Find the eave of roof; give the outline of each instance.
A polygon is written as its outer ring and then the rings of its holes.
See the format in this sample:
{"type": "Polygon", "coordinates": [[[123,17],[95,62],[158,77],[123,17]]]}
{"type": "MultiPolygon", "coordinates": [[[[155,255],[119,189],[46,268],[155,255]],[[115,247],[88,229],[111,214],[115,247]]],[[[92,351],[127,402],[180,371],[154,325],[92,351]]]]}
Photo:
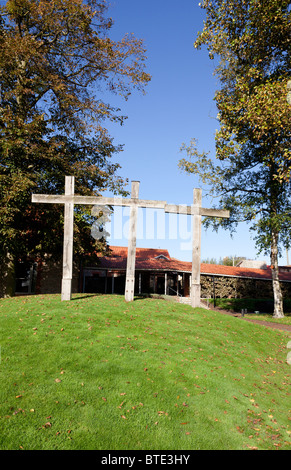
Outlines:
{"type": "MultiPolygon", "coordinates": [[[[192,263],[171,258],[167,250],[158,249],[136,248],[136,259],[135,270],[140,271],[169,272],[192,273],[192,263]],[[165,258],[156,258],[162,254],[165,258]]],[[[201,263],[200,271],[202,275],[206,275],[219,277],[231,277],[261,280],[272,280],[272,272],[270,268],[264,269],[247,268],[201,263]]],[[[98,266],[100,269],[125,271],[127,260],[127,247],[114,247],[110,247],[112,253],[110,256],[100,257],[98,266]]],[[[279,275],[280,280],[286,282],[291,282],[291,272],[280,272],[279,275]]]]}

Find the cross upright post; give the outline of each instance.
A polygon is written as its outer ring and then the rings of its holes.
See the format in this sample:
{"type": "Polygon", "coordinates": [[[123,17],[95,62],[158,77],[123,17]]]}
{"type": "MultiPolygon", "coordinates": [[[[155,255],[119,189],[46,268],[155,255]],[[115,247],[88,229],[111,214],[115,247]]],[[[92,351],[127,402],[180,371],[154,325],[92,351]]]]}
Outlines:
{"type": "MultiPolygon", "coordinates": [[[[130,208],[130,217],[129,226],[128,245],[127,265],[126,274],[125,297],[125,301],[128,302],[133,301],[134,296],[135,278],[135,270],[136,248],[137,219],[138,211],[138,204],[133,204],[130,208]]],[[[138,202],[139,192],[139,181],[132,181],[131,194],[131,198],[134,203],[134,201],[138,202]]]]}
{"type": "Polygon", "coordinates": [[[192,248],[192,266],[191,289],[191,304],[193,308],[201,306],[200,305],[201,290],[200,281],[201,251],[201,212],[202,194],[202,190],[194,188],[193,193],[193,200],[192,213],[193,219],[192,221],[193,225],[192,248]]]}
{"type": "MultiPolygon", "coordinates": [[[[74,202],[65,202],[64,206],[64,231],[63,254],[63,262],[62,281],[61,300],[64,301],[71,300],[72,287],[73,267],[73,237],[74,215],[74,202]]],[[[74,196],[74,176],[65,176],[65,196],[74,196]]]]}

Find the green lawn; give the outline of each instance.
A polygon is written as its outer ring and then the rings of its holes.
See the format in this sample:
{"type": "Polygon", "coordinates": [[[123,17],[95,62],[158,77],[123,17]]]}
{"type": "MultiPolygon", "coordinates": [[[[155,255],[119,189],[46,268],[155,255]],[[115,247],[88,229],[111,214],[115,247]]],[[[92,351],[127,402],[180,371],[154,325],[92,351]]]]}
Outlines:
{"type": "MultiPolygon", "coordinates": [[[[283,320],[273,318],[274,303],[273,299],[239,299],[241,298],[233,299],[219,298],[215,300],[215,306],[219,308],[232,311],[241,313],[241,309],[247,309],[247,312],[253,312],[258,311],[257,319],[263,319],[269,321],[274,321],[279,323],[283,323],[291,325],[291,299],[285,297],[283,301],[284,314],[285,316],[283,320]]],[[[205,299],[205,303],[207,300],[210,306],[213,305],[213,299],[205,299]]]]}
{"type": "Polygon", "coordinates": [[[289,325],[290,327],[291,323],[291,316],[290,314],[286,314],[285,313],[284,318],[277,319],[279,318],[274,318],[272,314],[260,314],[262,313],[257,314],[251,313],[253,314],[245,314],[244,317],[248,319],[252,319],[258,321],[267,321],[267,322],[289,325]]]}
{"type": "Polygon", "coordinates": [[[122,296],[78,295],[69,302],[61,302],[59,295],[20,297],[0,300],[1,352],[0,449],[51,449],[149,450],[268,449],[291,450],[290,407],[290,377],[291,367],[287,362],[287,344],[291,337],[281,331],[277,331],[220,313],[160,300],[142,299],[126,304],[122,296]]]}

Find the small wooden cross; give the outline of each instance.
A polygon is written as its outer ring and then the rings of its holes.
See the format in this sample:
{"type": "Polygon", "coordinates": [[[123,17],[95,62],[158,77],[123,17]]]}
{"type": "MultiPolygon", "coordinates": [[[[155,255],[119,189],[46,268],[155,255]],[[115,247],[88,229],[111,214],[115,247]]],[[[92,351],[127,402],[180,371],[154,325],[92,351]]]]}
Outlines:
{"type": "Polygon", "coordinates": [[[191,303],[192,307],[200,307],[200,298],[201,294],[200,277],[201,253],[201,217],[203,216],[223,218],[229,218],[229,211],[225,210],[221,210],[202,208],[202,190],[195,188],[193,191],[193,206],[185,206],[170,204],[165,204],[165,213],[174,213],[190,215],[193,217],[192,242],[192,265],[191,288],[191,303]]]}

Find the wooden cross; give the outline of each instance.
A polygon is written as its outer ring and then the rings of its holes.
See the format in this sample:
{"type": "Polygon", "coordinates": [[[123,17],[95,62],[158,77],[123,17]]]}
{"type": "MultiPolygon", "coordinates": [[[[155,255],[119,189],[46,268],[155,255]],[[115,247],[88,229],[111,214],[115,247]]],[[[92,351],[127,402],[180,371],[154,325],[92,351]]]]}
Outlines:
{"type": "Polygon", "coordinates": [[[63,301],[71,299],[71,290],[73,270],[73,238],[74,216],[74,203],[76,203],[74,193],[74,176],[65,176],[65,195],[50,195],[32,194],[32,203],[39,203],[64,204],[64,230],[63,253],[63,269],[62,276],[61,299],[63,301]]]}
{"type": "Polygon", "coordinates": [[[130,219],[128,243],[128,251],[126,277],[125,296],[125,300],[128,302],[133,300],[134,296],[135,267],[137,222],[138,207],[145,208],[153,208],[164,209],[167,201],[142,200],[138,198],[139,194],[139,181],[132,181],[131,195],[131,199],[125,198],[117,198],[89,196],[82,196],[74,195],[74,176],[65,176],[65,195],[50,195],[32,194],[32,203],[41,203],[64,204],[65,208],[64,227],[63,264],[62,287],[61,300],[66,301],[71,299],[71,291],[73,267],[73,228],[74,204],[87,205],[113,205],[130,207],[130,219]]]}
{"type": "Polygon", "coordinates": [[[200,275],[201,233],[201,216],[216,217],[229,217],[229,211],[222,210],[206,209],[201,207],[202,193],[201,189],[193,189],[193,206],[184,206],[171,204],[167,204],[166,201],[144,200],[139,199],[139,181],[132,181],[131,195],[131,199],[125,198],[117,198],[89,196],[79,196],[74,194],[74,176],[65,176],[65,195],[50,195],[32,194],[32,203],[41,203],[64,204],[64,232],[62,285],[61,300],[66,301],[71,299],[73,264],[73,240],[74,204],[89,205],[113,205],[130,207],[130,217],[125,292],[125,300],[128,302],[132,301],[134,297],[136,242],[138,208],[154,208],[163,209],[168,213],[173,213],[193,215],[192,260],[191,303],[193,307],[200,307],[200,275]]]}
{"type": "Polygon", "coordinates": [[[200,283],[201,248],[201,217],[203,216],[223,218],[229,218],[229,211],[225,210],[207,209],[202,207],[202,189],[193,189],[193,206],[185,206],[170,204],[165,204],[165,213],[174,213],[190,215],[193,217],[192,240],[192,265],[191,288],[191,303],[192,307],[200,307],[201,288],[200,283]]]}

